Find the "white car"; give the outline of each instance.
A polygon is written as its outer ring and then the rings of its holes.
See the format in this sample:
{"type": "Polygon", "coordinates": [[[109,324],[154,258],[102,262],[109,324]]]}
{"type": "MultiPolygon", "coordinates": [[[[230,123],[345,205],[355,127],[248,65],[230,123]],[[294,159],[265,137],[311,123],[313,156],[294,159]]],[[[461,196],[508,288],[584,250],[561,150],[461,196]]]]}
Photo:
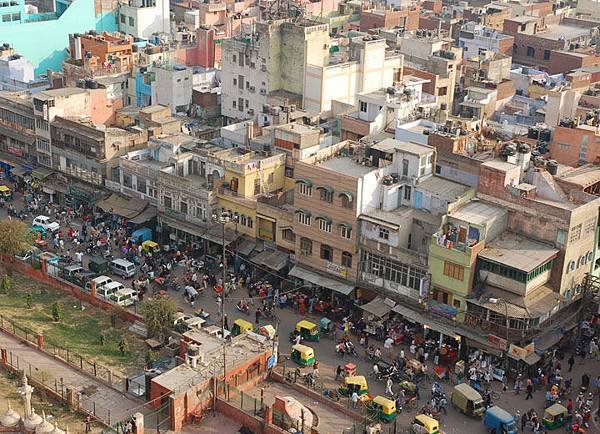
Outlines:
{"type": "Polygon", "coordinates": [[[57,231],[61,228],[60,227],[59,223],[53,221],[47,216],[45,216],[41,215],[36,217],[33,221],[32,226],[39,226],[46,230],[47,231],[53,232],[57,231]]]}

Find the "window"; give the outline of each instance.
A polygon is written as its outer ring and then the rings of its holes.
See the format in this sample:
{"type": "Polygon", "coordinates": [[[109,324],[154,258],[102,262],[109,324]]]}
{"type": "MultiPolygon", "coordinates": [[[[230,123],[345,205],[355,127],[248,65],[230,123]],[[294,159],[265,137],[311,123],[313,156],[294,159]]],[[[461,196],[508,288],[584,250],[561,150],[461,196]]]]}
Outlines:
{"type": "Polygon", "coordinates": [[[129,26],[134,26],[134,18],[132,17],[128,17],[128,20],[129,26]]]}
{"type": "Polygon", "coordinates": [[[298,222],[301,224],[308,226],[310,226],[311,222],[311,216],[308,214],[303,213],[305,212],[299,212],[297,213],[298,217],[298,222]]]}
{"type": "Polygon", "coordinates": [[[308,256],[312,255],[312,242],[310,239],[306,238],[301,238],[300,243],[300,251],[302,255],[308,256]]]}
{"type": "Polygon", "coordinates": [[[321,244],[320,251],[320,258],[324,260],[331,261],[333,260],[333,250],[330,246],[325,244],[321,244]]]}
{"type": "Polygon", "coordinates": [[[320,188],[320,199],[321,201],[325,201],[330,203],[333,202],[333,191],[329,189],[324,188],[320,188]]]}
{"type": "Polygon", "coordinates": [[[447,94],[447,87],[440,87],[438,91],[438,96],[446,96],[447,94]]]}
{"type": "Polygon", "coordinates": [[[344,251],[342,254],[341,261],[342,266],[344,266],[348,268],[352,268],[352,254],[349,252],[344,251]]]}
{"type": "Polygon", "coordinates": [[[408,176],[409,163],[408,159],[403,159],[402,164],[402,175],[404,176],[408,176]]]}
{"type": "Polygon", "coordinates": [[[515,44],[513,44],[513,55],[516,55],[518,52],[518,46],[515,44]]]}
{"type": "Polygon", "coordinates": [[[294,230],[287,228],[289,229],[283,229],[282,232],[282,238],[287,241],[292,243],[295,242],[295,235],[293,231],[294,230]]]}
{"type": "Polygon", "coordinates": [[[327,220],[324,218],[319,218],[319,228],[321,231],[330,233],[331,232],[331,228],[332,226],[331,221],[327,220]]]}
{"type": "Polygon", "coordinates": [[[341,237],[347,239],[351,239],[352,237],[352,227],[348,225],[343,225],[341,226],[340,227],[340,231],[341,237]]]}
{"type": "Polygon", "coordinates": [[[188,213],[188,204],[186,202],[182,201],[180,203],[180,212],[187,215],[188,213]]]}
{"type": "Polygon", "coordinates": [[[412,288],[415,292],[414,296],[417,297],[423,281],[426,277],[427,273],[426,271],[403,263],[392,259],[390,257],[363,251],[361,257],[359,264],[361,268],[361,272],[367,274],[374,275],[385,280],[405,287],[412,288]]]}
{"type": "Polygon", "coordinates": [[[535,49],[532,47],[528,46],[527,49],[527,57],[534,57],[535,55],[535,49]]]}
{"type": "Polygon", "coordinates": [[[120,22],[123,24],[127,23],[126,22],[126,18],[128,18],[124,15],[121,15],[120,18],[120,22]]]}
{"type": "Polygon", "coordinates": [[[544,50],[544,60],[550,60],[551,55],[551,51],[549,50],[544,50]]]}
{"type": "Polygon", "coordinates": [[[4,14],[6,15],[2,15],[2,21],[5,22],[10,22],[11,20],[11,15],[9,14],[4,14]]]}
{"type": "Polygon", "coordinates": [[[441,172],[441,167],[440,165],[436,165],[435,168],[435,172],[436,174],[440,174],[441,172]]]}
{"type": "Polygon", "coordinates": [[[404,200],[409,201],[411,200],[411,186],[404,186],[404,200]]]}
{"type": "Polygon", "coordinates": [[[233,108],[236,108],[237,106],[237,101],[233,100],[232,103],[233,108]]]}
{"type": "Polygon", "coordinates": [[[558,245],[563,245],[566,243],[567,233],[566,231],[560,229],[558,230],[557,231],[556,241],[558,245]]]}
{"type": "Polygon", "coordinates": [[[389,234],[390,236],[389,229],[381,227],[379,227],[379,238],[386,240],[389,240],[389,234]]]}
{"type": "Polygon", "coordinates": [[[305,196],[311,196],[312,194],[312,186],[309,184],[301,182],[298,183],[299,188],[298,186],[299,193],[305,196]]]}
{"type": "Polygon", "coordinates": [[[461,308],[461,304],[460,300],[458,300],[454,299],[453,301],[453,305],[456,309],[460,309],[461,308]]]}
{"type": "Polygon", "coordinates": [[[363,112],[367,112],[367,103],[363,101],[360,101],[360,111],[363,112]]]}
{"type": "Polygon", "coordinates": [[[234,77],[233,80],[233,85],[236,86],[237,84],[237,78],[234,77]]]}
{"type": "Polygon", "coordinates": [[[589,219],[585,222],[584,233],[585,234],[590,234],[595,232],[596,224],[596,219],[595,217],[591,217],[593,218],[589,219]]]}
{"type": "Polygon", "coordinates": [[[163,203],[166,209],[172,209],[172,201],[171,197],[167,196],[163,196],[163,203]]]}
{"type": "MultiPolygon", "coordinates": [[[[232,59],[234,64],[235,63],[237,62],[237,58],[236,54],[233,54],[232,59]]],[[[235,82],[235,78],[234,81],[234,85],[236,84],[235,82]]]]}
{"type": "Polygon", "coordinates": [[[352,202],[351,198],[349,194],[342,194],[341,197],[341,203],[343,208],[353,209],[352,208],[352,202]]]}
{"type": "Polygon", "coordinates": [[[244,109],[244,99],[242,98],[238,98],[238,109],[239,111],[243,111],[244,109]]]}
{"type": "Polygon", "coordinates": [[[454,279],[462,281],[464,280],[464,267],[460,265],[448,261],[444,261],[444,275],[445,275],[454,279]]]}
{"type": "Polygon", "coordinates": [[[582,224],[580,224],[572,228],[569,239],[570,244],[579,240],[581,235],[582,224]]]}
{"type": "Polygon", "coordinates": [[[274,181],[274,173],[270,173],[268,176],[267,181],[268,184],[272,184],[274,181]]]}

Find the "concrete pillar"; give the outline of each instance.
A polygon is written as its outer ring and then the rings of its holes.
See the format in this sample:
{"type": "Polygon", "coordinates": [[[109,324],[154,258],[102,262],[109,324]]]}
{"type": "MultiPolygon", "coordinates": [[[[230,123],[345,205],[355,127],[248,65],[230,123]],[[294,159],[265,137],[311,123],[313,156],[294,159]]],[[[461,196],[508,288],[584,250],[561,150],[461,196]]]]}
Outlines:
{"type": "Polygon", "coordinates": [[[265,423],[268,425],[272,424],[273,416],[272,406],[266,406],[265,408],[264,417],[265,423]]]}
{"type": "Polygon", "coordinates": [[[0,349],[0,355],[2,363],[4,366],[8,366],[8,362],[7,351],[6,349],[0,349]]]}
{"type": "Polygon", "coordinates": [[[93,279],[91,282],[91,296],[94,298],[96,298],[96,293],[97,289],[96,287],[96,283],[93,279]]]}
{"type": "Polygon", "coordinates": [[[134,434],[144,434],[144,416],[142,413],[138,412],[132,415],[135,426],[133,433],[134,434]]]}
{"type": "Polygon", "coordinates": [[[41,265],[41,270],[43,274],[47,275],[48,269],[48,265],[46,259],[42,258],[40,263],[41,265]]]}
{"type": "Polygon", "coordinates": [[[38,350],[43,351],[44,347],[44,338],[43,334],[37,334],[37,346],[38,350]]]}

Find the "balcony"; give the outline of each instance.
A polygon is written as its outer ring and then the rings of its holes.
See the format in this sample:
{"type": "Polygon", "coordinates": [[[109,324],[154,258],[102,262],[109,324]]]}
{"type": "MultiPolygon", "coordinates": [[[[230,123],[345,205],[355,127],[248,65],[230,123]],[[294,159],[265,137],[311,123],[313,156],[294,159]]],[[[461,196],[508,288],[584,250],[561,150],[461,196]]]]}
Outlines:
{"type": "Polygon", "coordinates": [[[432,235],[430,247],[430,255],[444,258],[461,265],[470,266],[479,252],[484,248],[484,242],[482,241],[469,245],[459,242],[452,236],[447,236],[444,239],[444,235],[441,231],[432,235]]]}

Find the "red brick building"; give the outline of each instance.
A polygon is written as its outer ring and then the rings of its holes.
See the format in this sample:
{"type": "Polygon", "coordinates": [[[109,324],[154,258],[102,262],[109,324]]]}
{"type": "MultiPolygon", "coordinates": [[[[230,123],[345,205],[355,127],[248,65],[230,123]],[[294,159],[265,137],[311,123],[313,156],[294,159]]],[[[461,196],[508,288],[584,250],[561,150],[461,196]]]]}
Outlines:
{"type": "Polygon", "coordinates": [[[362,10],[360,20],[360,31],[366,31],[375,28],[391,28],[395,27],[407,30],[415,30],[419,29],[419,18],[421,8],[419,4],[415,4],[408,7],[395,9],[391,8],[381,9],[362,10]]]}

